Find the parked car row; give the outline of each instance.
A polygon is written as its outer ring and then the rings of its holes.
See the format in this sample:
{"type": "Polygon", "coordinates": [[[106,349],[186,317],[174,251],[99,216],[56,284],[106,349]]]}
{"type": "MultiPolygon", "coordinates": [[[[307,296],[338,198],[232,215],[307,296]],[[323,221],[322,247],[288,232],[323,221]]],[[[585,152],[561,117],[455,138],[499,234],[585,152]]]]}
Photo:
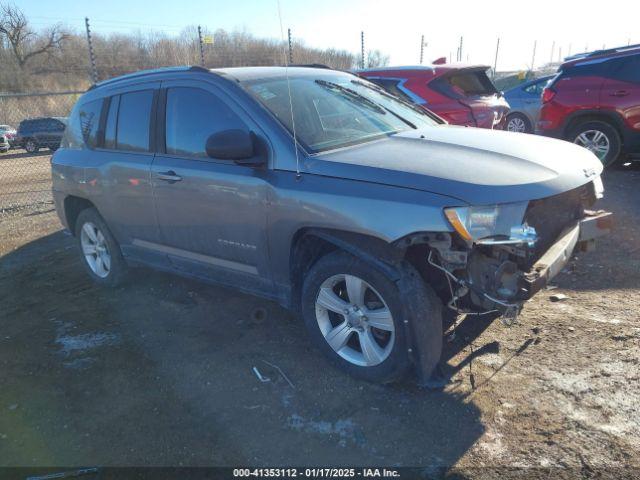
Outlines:
{"type": "Polygon", "coordinates": [[[23,148],[29,153],[35,153],[41,148],[47,148],[52,151],[57,150],[60,145],[66,125],[67,119],[64,117],[43,117],[23,120],[19,125],[17,130],[9,125],[0,125],[0,153],[5,153],[12,148],[23,148]]]}
{"type": "Polygon", "coordinates": [[[572,56],[560,66],[556,74],[530,80],[501,94],[487,75],[488,66],[447,65],[440,62],[425,66],[392,67],[360,70],[358,74],[397,96],[435,113],[451,124],[512,131],[522,133],[535,133],[567,140],[589,149],[607,166],[615,162],[621,153],[640,154],[640,44],[572,56]]]}
{"type": "Polygon", "coordinates": [[[361,70],[357,73],[361,76],[406,100],[417,104],[437,114],[451,124],[494,129],[504,129],[509,106],[502,93],[498,91],[486,72],[491,67],[482,65],[467,66],[440,64],[427,66],[395,67],[361,70]]]}

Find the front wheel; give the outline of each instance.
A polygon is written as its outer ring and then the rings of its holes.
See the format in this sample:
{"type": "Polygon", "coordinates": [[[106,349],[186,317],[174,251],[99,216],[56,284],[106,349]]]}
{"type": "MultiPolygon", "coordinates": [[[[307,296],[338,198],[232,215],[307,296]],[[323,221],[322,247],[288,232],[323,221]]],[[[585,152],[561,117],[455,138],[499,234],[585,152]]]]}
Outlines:
{"type": "Polygon", "coordinates": [[[329,360],[343,370],[357,377],[374,382],[391,382],[403,376],[410,366],[400,294],[395,284],[383,274],[365,262],[343,252],[335,252],[322,258],[312,267],[304,282],[302,297],[302,308],[304,320],[312,339],[329,360]]]}
{"type": "Polygon", "coordinates": [[[598,157],[605,167],[613,165],[620,154],[621,148],[621,139],[619,134],[616,129],[606,122],[600,121],[591,121],[580,124],[570,131],[569,140],[576,144],[584,147],[591,151],[598,157]]]}
{"type": "Polygon", "coordinates": [[[103,219],[95,208],[87,208],[80,213],[76,222],[76,236],[85,269],[91,278],[98,284],[113,287],[119,285],[123,280],[126,274],[127,267],[119,246],[103,219]]]}

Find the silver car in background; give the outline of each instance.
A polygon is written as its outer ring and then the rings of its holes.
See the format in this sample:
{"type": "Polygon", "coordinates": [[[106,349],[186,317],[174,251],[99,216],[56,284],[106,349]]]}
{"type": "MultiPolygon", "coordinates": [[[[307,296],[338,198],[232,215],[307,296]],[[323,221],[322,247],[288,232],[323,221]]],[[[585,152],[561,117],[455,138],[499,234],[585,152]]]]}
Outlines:
{"type": "Polygon", "coordinates": [[[520,84],[513,88],[504,92],[504,95],[511,108],[507,119],[506,130],[515,132],[526,133],[533,133],[535,125],[537,121],[540,109],[542,92],[547,83],[554,76],[545,76],[520,84]]]}

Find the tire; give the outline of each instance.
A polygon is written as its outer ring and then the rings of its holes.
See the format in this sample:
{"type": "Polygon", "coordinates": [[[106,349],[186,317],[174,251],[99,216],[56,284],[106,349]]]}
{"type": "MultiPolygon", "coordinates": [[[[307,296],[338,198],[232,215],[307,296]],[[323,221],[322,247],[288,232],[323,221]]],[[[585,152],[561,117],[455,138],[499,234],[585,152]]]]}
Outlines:
{"type": "Polygon", "coordinates": [[[334,365],[355,377],[376,383],[388,383],[399,379],[404,376],[411,365],[407,350],[408,341],[403,322],[403,310],[399,292],[395,283],[369,264],[344,252],[334,252],[320,259],[307,274],[304,282],[301,301],[303,318],[313,342],[334,365]],[[355,312],[349,298],[346,285],[347,277],[352,286],[362,281],[364,302],[355,301],[363,307],[359,312],[355,312]],[[339,330],[340,334],[335,335],[334,342],[342,347],[337,350],[328,343],[327,336],[339,330]],[[370,326],[374,320],[384,324],[384,330],[370,326]],[[333,301],[332,305],[342,314],[323,307],[333,301]],[[344,306],[351,309],[350,314],[344,314],[344,306]],[[391,313],[390,317],[384,314],[385,309],[391,313]],[[328,292],[333,297],[325,297],[328,292]],[[365,312],[371,317],[362,316],[365,312]],[[371,354],[365,356],[365,350],[371,354]]]}
{"type": "Polygon", "coordinates": [[[75,224],[75,235],[77,240],[82,263],[85,269],[94,282],[104,286],[113,287],[120,285],[126,277],[127,267],[119,246],[102,217],[95,208],[89,208],[80,212],[75,224]],[[94,237],[89,233],[93,231],[94,237]],[[92,263],[90,257],[94,259],[92,263]],[[92,244],[94,248],[90,249],[92,244]]]}
{"type": "Polygon", "coordinates": [[[39,148],[39,146],[37,143],[34,139],[27,139],[24,143],[24,147],[27,152],[31,154],[38,152],[39,148]]]}
{"type": "Polygon", "coordinates": [[[567,140],[587,148],[595,154],[601,161],[605,167],[610,167],[616,162],[620,155],[622,144],[620,135],[616,129],[610,124],[604,121],[589,121],[579,124],[570,130],[567,140]],[[602,146],[607,145],[606,153],[604,153],[602,146]]]}
{"type": "Polygon", "coordinates": [[[520,113],[513,113],[508,115],[505,129],[509,131],[521,133],[532,133],[533,129],[531,123],[528,118],[524,115],[520,113]]]}

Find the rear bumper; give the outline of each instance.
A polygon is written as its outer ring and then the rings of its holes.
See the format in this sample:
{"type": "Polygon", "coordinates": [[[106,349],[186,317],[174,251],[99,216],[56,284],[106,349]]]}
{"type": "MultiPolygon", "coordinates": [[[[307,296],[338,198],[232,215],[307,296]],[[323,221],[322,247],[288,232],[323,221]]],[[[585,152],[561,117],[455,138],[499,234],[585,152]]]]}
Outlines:
{"type": "Polygon", "coordinates": [[[611,212],[593,212],[581,220],[567,227],[560,235],[557,240],[540,258],[529,271],[520,276],[518,300],[526,300],[530,298],[547,285],[566,265],[577,247],[583,250],[592,249],[596,238],[609,234],[612,228],[613,216],[611,212]]]}

